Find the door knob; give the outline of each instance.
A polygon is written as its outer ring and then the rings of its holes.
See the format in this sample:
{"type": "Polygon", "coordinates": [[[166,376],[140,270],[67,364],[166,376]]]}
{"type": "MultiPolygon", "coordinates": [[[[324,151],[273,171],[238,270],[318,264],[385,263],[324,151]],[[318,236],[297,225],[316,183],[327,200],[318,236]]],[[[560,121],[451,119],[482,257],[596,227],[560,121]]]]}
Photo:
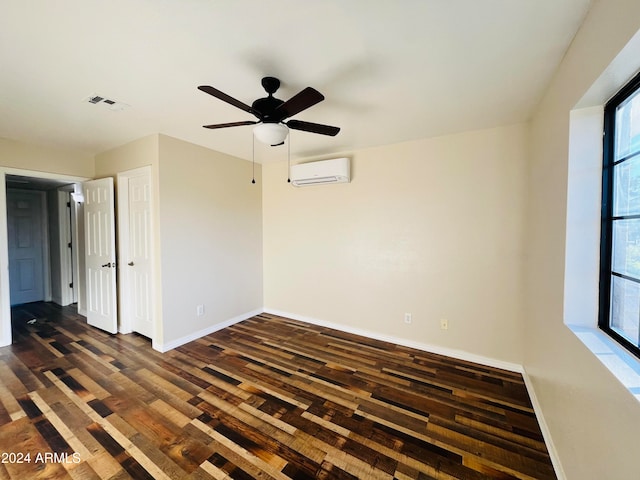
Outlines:
{"type": "Polygon", "coordinates": [[[129,261],[131,262],[128,262],[129,267],[130,266],[134,266],[134,262],[133,261],[129,261]]]}
{"type": "Polygon", "coordinates": [[[104,264],[103,263],[102,267],[111,267],[111,262],[108,263],[104,264]]]}

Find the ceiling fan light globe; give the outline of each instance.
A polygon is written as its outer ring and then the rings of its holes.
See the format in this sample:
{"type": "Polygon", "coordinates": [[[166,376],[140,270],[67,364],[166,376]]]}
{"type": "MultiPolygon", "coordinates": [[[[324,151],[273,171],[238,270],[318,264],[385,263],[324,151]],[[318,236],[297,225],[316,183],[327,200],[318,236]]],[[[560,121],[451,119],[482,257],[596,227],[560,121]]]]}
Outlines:
{"type": "Polygon", "coordinates": [[[256,139],[263,143],[274,146],[282,144],[287,137],[289,130],[287,126],[280,123],[262,123],[253,128],[253,132],[256,139]]]}

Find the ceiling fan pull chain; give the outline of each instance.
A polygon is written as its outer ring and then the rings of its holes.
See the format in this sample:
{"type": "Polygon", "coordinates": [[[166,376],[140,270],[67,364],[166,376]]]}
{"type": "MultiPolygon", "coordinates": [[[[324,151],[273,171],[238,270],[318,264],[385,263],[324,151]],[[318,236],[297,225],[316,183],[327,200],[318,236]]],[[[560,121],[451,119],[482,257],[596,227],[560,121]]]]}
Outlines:
{"type": "Polygon", "coordinates": [[[291,182],[290,177],[291,166],[290,165],[290,151],[291,135],[289,134],[287,139],[288,155],[288,177],[287,182],[289,183],[291,182]]]}
{"type": "Polygon", "coordinates": [[[252,132],[252,182],[250,183],[255,184],[255,179],[255,137],[252,132]]]}

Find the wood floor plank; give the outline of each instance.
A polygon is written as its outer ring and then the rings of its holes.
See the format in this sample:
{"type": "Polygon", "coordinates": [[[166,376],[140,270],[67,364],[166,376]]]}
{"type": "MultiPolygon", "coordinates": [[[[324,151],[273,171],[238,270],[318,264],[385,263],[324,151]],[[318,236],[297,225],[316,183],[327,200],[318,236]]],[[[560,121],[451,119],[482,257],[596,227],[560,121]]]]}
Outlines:
{"type": "Polygon", "coordinates": [[[17,399],[27,394],[27,389],[15,375],[8,365],[4,364],[0,364],[0,401],[12,420],[16,420],[26,415],[22,406],[17,399]]]}
{"type": "Polygon", "coordinates": [[[15,345],[0,348],[0,452],[49,454],[50,462],[0,463],[0,479],[160,479],[173,480],[314,479],[338,480],[369,479],[409,480],[556,479],[553,469],[522,375],[264,313],[162,354],[151,349],[149,340],[139,335],[111,335],[88,326],[73,308],[38,302],[14,309],[13,328],[15,345]]]}

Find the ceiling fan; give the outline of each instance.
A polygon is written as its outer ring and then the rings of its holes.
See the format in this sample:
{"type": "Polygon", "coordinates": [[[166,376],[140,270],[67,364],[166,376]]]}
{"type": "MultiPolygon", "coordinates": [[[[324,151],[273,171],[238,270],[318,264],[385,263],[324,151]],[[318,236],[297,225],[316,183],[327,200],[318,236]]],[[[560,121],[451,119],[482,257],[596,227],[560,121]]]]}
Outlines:
{"type": "Polygon", "coordinates": [[[286,101],[281,100],[273,96],[280,86],[280,82],[277,78],[267,76],[262,79],[262,85],[269,96],[257,99],[250,106],[210,86],[198,86],[198,89],[253,115],[259,120],[255,121],[243,121],[209,125],[205,125],[204,128],[213,129],[249,125],[257,125],[254,129],[255,137],[264,143],[274,146],[283,144],[289,129],[299,130],[323,135],[334,136],[341,130],[337,127],[292,119],[284,121],[323,100],[324,96],[319,92],[311,87],[307,87],[286,101]]]}

